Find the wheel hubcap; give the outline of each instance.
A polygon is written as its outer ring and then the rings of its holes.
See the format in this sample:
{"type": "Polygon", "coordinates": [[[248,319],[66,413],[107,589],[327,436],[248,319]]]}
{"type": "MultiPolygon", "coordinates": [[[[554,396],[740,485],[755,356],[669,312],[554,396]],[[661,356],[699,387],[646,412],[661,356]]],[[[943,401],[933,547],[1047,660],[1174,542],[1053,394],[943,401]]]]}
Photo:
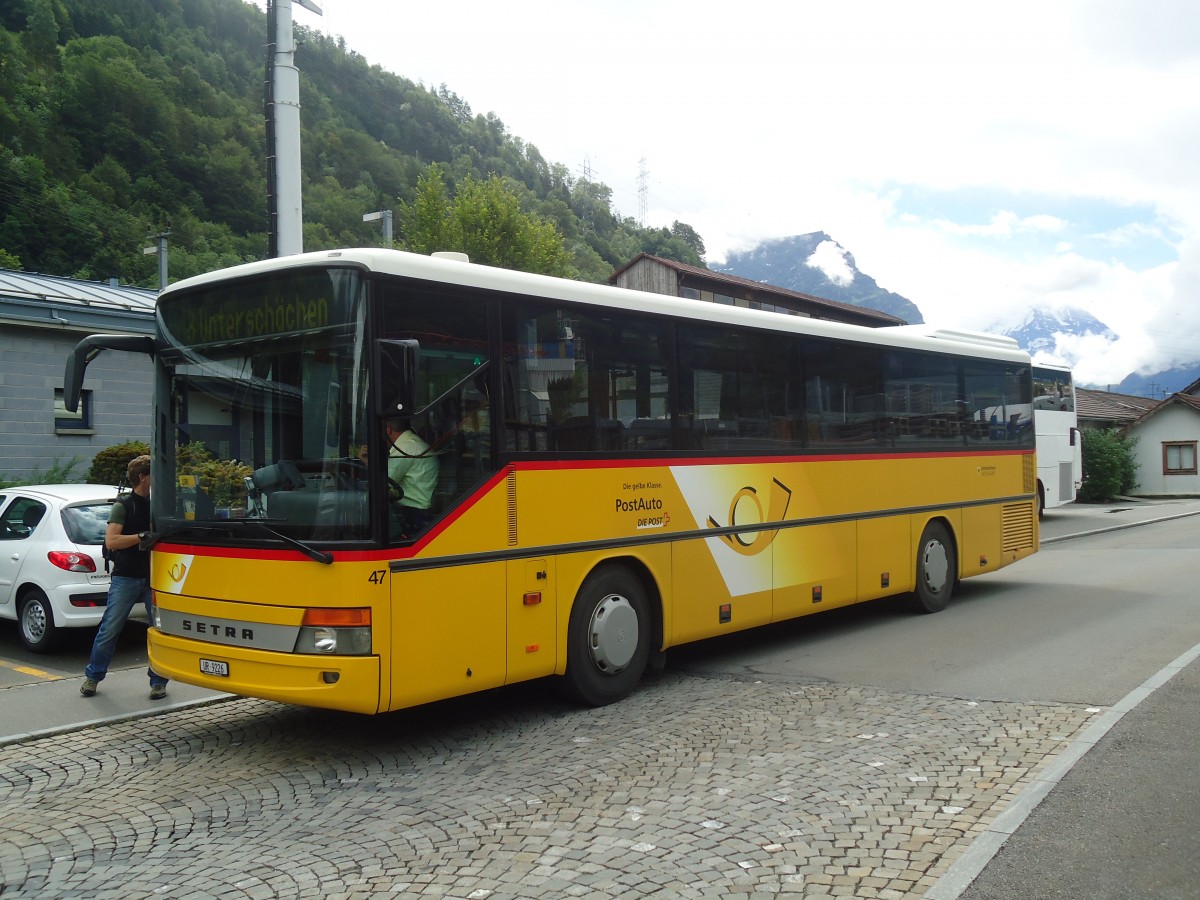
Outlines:
{"type": "Polygon", "coordinates": [[[22,624],[26,637],[33,642],[40,641],[44,636],[46,629],[45,612],[39,603],[31,602],[26,605],[22,615],[22,624]]]}
{"type": "Polygon", "coordinates": [[[924,557],[924,569],[926,586],[934,594],[940,593],[946,587],[949,569],[949,560],[945,546],[939,541],[931,541],[926,547],[924,557]]]}
{"type": "Polygon", "coordinates": [[[589,626],[589,640],[592,660],[597,669],[607,674],[616,674],[623,670],[632,659],[638,644],[638,620],[636,611],[625,597],[618,595],[608,595],[598,604],[592,614],[589,626]]]}

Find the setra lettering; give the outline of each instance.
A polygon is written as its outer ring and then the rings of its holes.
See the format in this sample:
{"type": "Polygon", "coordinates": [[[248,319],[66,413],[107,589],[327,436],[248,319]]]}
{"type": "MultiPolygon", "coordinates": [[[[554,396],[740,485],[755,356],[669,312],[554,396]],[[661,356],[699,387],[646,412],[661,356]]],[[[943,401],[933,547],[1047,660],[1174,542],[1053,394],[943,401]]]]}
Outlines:
{"type": "Polygon", "coordinates": [[[240,632],[235,626],[214,622],[207,622],[199,620],[183,619],[181,625],[183,631],[197,634],[210,635],[214,637],[250,642],[254,642],[254,632],[252,628],[242,628],[240,632]]]}

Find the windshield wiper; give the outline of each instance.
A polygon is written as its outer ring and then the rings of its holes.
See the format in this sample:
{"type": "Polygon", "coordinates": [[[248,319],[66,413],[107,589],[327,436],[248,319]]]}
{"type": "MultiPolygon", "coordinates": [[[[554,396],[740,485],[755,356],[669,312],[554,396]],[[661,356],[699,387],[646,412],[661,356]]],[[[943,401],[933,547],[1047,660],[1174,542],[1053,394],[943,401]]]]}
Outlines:
{"type": "Polygon", "coordinates": [[[257,520],[247,519],[234,519],[223,521],[217,525],[191,525],[168,528],[160,532],[149,533],[140,545],[141,549],[150,549],[158,542],[170,536],[191,531],[200,531],[210,533],[220,531],[230,531],[233,527],[249,525],[253,525],[317,562],[326,565],[332,564],[334,560],[333,553],[318,550],[296,539],[284,534],[257,520]]]}
{"type": "Polygon", "coordinates": [[[333,564],[334,558],[332,553],[318,550],[298,540],[280,532],[260,521],[243,519],[234,521],[241,521],[249,525],[254,525],[315,561],[325,565],[333,564]]]}

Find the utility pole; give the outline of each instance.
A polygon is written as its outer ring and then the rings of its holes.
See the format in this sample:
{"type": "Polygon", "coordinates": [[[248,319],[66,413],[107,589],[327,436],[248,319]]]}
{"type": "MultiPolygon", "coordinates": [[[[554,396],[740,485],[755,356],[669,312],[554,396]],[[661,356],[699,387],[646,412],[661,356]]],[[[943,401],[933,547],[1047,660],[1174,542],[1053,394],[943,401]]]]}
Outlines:
{"type": "Polygon", "coordinates": [[[648,206],[648,177],[649,175],[646,158],[642,157],[639,162],[638,186],[639,204],[639,224],[645,228],[646,217],[648,206]]]}
{"type": "MultiPolygon", "coordinates": [[[[300,149],[299,73],[294,61],[295,49],[293,30],[292,0],[268,0],[268,45],[265,102],[267,126],[267,144],[269,219],[269,257],[300,254],[303,250],[300,149]]],[[[303,7],[321,16],[321,8],[312,0],[294,0],[303,7]]]]}
{"type": "Polygon", "coordinates": [[[383,237],[386,247],[391,248],[393,245],[393,211],[389,209],[371,212],[363,215],[362,219],[364,222],[377,221],[382,221],[382,225],[383,237]]]}
{"type": "Polygon", "coordinates": [[[159,290],[161,291],[167,287],[168,281],[168,244],[167,239],[171,234],[170,229],[152,236],[156,243],[143,249],[143,255],[158,255],[159,290]]]}

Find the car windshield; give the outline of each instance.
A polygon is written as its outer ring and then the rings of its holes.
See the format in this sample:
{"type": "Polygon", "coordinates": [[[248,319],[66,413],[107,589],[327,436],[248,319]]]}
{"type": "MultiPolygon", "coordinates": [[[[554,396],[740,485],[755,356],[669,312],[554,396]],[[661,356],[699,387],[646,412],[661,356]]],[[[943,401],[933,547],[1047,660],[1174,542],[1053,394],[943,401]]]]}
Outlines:
{"type": "Polygon", "coordinates": [[[65,507],[62,511],[62,519],[68,538],[75,543],[99,545],[103,543],[112,501],[100,501],[65,507]]]}

